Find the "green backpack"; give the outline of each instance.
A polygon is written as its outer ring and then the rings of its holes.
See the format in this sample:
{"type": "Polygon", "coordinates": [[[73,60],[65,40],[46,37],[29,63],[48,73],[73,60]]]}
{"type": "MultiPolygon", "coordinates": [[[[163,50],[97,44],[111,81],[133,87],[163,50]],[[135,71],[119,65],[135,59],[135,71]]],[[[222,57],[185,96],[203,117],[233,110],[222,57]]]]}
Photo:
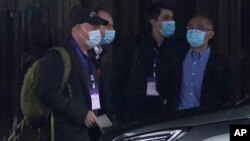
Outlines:
{"type": "MultiPolygon", "coordinates": [[[[38,94],[39,83],[41,71],[43,64],[44,60],[43,58],[35,61],[29,68],[24,77],[23,83],[22,85],[20,102],[21,106],[21,109],[24,116],[24,122],[31,128],[35,128],[40,127],[44,120],[45,119],[47,119],[50,111],[50,109],[43,104],[40,100],[38,94]]],[[[48,50],[57,50],[60,54],[63,60],[64,66],[64,71],[62,83],[62,88],[64,88],[69,78],[71,70],[71,64],[70,57],[68,53],[65,48],[59,47],[55,47],[48,50]]]]}

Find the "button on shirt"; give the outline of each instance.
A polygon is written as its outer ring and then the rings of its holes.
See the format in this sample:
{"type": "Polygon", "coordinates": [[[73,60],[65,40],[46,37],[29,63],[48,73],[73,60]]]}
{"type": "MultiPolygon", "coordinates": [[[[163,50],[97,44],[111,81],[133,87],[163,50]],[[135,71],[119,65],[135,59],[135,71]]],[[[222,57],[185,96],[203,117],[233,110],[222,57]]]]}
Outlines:
{"type": "Polygon", "coordinates": [[[201,91],[203,79],[204,74],[208,60],[210,52],[210,48],[207,48],[207,49],[201,52],[197,53],[193,51],[190,49],[187,54],[183,63],[183,69],[182,74],[183,77],[181,87],[180,96],[180,100],[178,105],[178,109],[181,110],[182,109],[186,109],[195,107],[200,106],[200,101],[201,91]]]}

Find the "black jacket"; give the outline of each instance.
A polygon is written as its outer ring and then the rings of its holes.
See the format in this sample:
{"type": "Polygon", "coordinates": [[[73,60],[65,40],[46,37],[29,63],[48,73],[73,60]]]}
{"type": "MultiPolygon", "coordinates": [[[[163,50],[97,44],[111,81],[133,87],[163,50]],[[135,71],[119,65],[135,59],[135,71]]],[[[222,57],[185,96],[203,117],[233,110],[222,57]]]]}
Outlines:
{"type": "MultiPolygon", "coordinates": [[[[61,84],[63,76],[63,72],[64,68],[62,60],[59,53],[53,50],[48,52],[45,57],[43,69],[41,75],[40,87],[39,91],[42,101],[48,106],[53,109],[55,120],[55,137],[56,141],[86,141],[88,137],[88,128],[84,125],[84,121],[86,117],[88,110],[91,110],[91,100],[90,95],[88,89],[89,86],[88,79],[89,74],[82,64],[70,45],[66,45],[66,50],[67,49],[70,55],[72,67],[71,68],[71,74],[68,82],[71,86],[73,93],[71,97],[65,89],[61,90],[61,84]]],[[[97,72],[95,71],[96,80],[97,78],[97,72]]]]}
{"type": "MultiPolygon", "coordinates": [[[[208,108],[220,106],[233,103],[235,97],[233,89],[234,88],[232,75],[231,70],[229,66],[221,56],[215,53],[211,50],[210,54],[204,75],[202,87],[201,92],[200,102],[200,106],[204,108],[208,108]]],[[[183,66],[183,62],[187,53],[189,49],[188,46],[180,52],[178,57],[176,57],[172,64],[166,65],[162,68],[166,71],[162,71],[161,77],[157,80],[161,82],[159,82],[157,87],[161,95],[167,99],[166,109],[170,112],[176,110],[179,99],[179,96],[181,88],[182,76],[183,66]]]]}
{"type": "MultiPolygon", "coordinates": [[[[147,78],[149,74],[153,72],[154,51],[153,49],[158,46],[155,41],[148,35],[144,36],[138,36],[130,40],[121,46],[118,51],[114,60],[113,73],[111,80],[109,89],[111,90],[111,100],[116,110],[117,115],[118,119],[122,122],[131,122],[140,120],[148,117],[155,116],[160,114],[163,107],[161,104],[159,97],[152,97],[146,96],[147,82],[147,78]]],[[[175,42],[171,39],[166,39],[164,43],[159,47],[159,51],[156,68],[160,67],[163,64],[167,61],[165,55],[168,58],[172,58],[172,56],[175,56],[175,42]]]]}

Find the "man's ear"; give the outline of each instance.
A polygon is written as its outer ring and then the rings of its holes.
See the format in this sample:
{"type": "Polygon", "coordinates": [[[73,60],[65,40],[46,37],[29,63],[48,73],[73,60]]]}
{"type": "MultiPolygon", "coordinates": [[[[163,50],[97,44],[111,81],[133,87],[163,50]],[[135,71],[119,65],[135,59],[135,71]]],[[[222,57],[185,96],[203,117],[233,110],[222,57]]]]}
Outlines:
{"type": "Polygon", "coordinates": [[[79,24],[76,24],[76,25],[72,27],[71,31],[72,35],[74,32],[74,34],[78,31],[80,27],[79,24]]]}
{"type": "Polygon", "coordinates": [[[212,39],[215,34],[215,32],[213,31],[209,31],[208,38],[208,39],[212,39]]]}
{"type": "Polygon", "coordinates": [[[150,22],[150,24],[153,26],[151,27],[155,27],[157,22],[156,21],[155,19],[151,19],[150,22]]]}

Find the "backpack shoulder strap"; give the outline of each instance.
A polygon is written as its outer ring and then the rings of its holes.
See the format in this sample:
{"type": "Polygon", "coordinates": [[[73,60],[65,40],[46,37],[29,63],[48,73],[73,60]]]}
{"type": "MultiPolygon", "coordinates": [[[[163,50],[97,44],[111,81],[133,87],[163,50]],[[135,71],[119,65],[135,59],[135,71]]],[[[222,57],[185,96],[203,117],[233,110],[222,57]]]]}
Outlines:
{"type": "Polygon", "coordinates": [[[63,76],[62,87],[65,85],[69,78],[71,73],[71,60],[68,52],[65,48],[61,47],[57,47],[53,48],[50,49],[54,49],[57,50],[60,54],[63,60],[64,66],[64,72],[63,76]]]}
{"type": "MultiPolygon", "coordinates": [[[[54,49],[58,51],[60,54],[63,60],[64,66],[64,71],[62,83],[62,88],[66,85],[68,87],[70,87],[69,90],[70,91],[69,94],[72,94],[72,91],[70,85],[66,84],[70,76],[71,72],[71,60],[68,52],[65,48],[61,47],[54,47],[56,48],[51,48],[50,50],[54,49]]],[[[55,141],[55,131],[54,120],[54,116],[53,111],[51,111],[50,122],[51,134],[50,132],[51,136],[51,141],[55,141]]]]}

